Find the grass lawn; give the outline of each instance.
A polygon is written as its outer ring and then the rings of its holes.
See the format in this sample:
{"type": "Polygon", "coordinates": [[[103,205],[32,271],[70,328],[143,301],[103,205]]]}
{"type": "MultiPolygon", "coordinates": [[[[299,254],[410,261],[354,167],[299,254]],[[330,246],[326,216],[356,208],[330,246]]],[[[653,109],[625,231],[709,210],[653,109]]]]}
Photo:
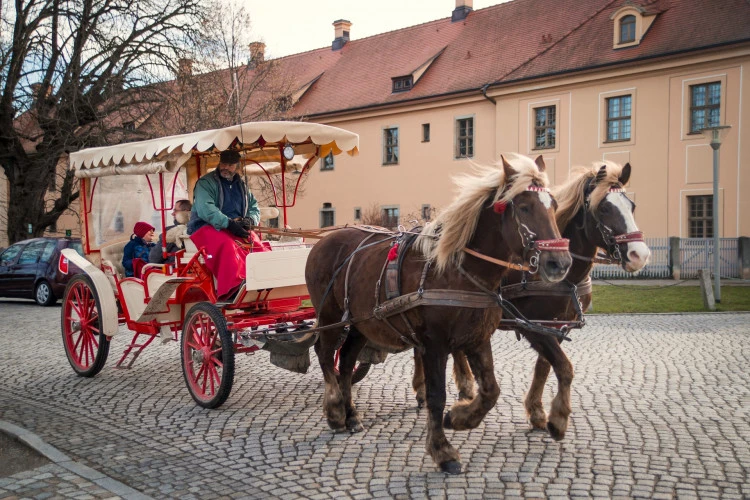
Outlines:
{"type": "MultiPolygon", "coordinates": [[[[662,288],[634,285],[615,286],[601,285],[593,285],[593,308],[588,312],[597,314],[636,313],[705,312],[699,286],[674,286],[662,288]]],[[[750,287],[744,286],[722,286],[721,291],[722,301],[716,305],[716,311],[750,311],[750,287]]]]}

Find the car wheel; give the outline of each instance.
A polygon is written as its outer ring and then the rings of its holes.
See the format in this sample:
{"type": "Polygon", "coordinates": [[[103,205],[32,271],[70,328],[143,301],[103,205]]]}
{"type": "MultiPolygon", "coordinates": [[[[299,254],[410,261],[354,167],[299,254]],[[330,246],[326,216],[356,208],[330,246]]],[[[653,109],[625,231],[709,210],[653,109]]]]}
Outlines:
{"type": "Polygon", "coordinates": [[[43,280],[38,283],[35,288],[34,293],[34,298],[37,304],[44,306],[50,306],[56,303],[56,299],[48,282],[43,280]]]}

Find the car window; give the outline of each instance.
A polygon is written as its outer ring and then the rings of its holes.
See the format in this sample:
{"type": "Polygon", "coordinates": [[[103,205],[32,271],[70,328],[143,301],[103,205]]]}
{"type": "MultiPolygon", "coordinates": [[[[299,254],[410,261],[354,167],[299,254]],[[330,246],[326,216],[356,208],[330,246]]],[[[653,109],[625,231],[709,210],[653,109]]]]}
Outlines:
{"type": "Polygon", "coordinates": [[[15,258],[21,250],[25,245],[17,244],[10,247],[3,252],[0,256],[0,265],[9,265],[15,258]]]}
{"type": "Polygon", "coordinates": [[[76,241],[70,243],[69,248],[73,248],[79,255],[84,256],[82,244],[83,243],[76,241]]]}
{"type": "Polygon", "coordinates": [[[45,246],[42,253],[41,257],[40,262],[49,262],[50,259],[56,247],[56,241],[48,241],[45,246]]]}
{"type": "Polygon", "coordinates": [[[22,252],[19,258],[18,264],[32,264],[37,262],[43,251],[47,243],[46,241],[30,243],[22,252]]]}

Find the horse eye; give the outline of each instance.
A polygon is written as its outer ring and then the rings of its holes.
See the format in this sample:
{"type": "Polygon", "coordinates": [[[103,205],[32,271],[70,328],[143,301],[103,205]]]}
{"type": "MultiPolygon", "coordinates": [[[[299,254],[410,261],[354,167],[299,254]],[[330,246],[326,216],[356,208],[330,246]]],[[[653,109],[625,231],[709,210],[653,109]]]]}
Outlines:
{"type": "Polygon", "coordinates": [[[527,214],[531,212],[531,211],[530,207],[524,204],[525,205],[519,205],[519,209],[522,213],[527,214]]]}

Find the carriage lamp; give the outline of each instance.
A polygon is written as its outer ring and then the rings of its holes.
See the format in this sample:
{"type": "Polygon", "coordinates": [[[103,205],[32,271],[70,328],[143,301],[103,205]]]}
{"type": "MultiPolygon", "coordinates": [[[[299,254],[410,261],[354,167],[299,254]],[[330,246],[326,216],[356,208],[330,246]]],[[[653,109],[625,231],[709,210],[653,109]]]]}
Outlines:
{"type": "Polygon", "coordinates": [[[294,157],[295,153],[294,149],[291,144],[287,143],[283,148],[283,154],[284,158],[288,161],[292,160],[294,157]]]}
{"type": "Polygon", "coordinates": [[[713,151],[713,218],[713,237],[714,259],[714,298],[717,303],[721,302],[720,279],[720,269],[719,214],[719,192],[718,188],[719,182],[719,150],[722,140],[726,135],[731,127],[727,125],[720,126],[708,127],[701,129],[701,133],[710,140],[710,145],[713,151]]]}

